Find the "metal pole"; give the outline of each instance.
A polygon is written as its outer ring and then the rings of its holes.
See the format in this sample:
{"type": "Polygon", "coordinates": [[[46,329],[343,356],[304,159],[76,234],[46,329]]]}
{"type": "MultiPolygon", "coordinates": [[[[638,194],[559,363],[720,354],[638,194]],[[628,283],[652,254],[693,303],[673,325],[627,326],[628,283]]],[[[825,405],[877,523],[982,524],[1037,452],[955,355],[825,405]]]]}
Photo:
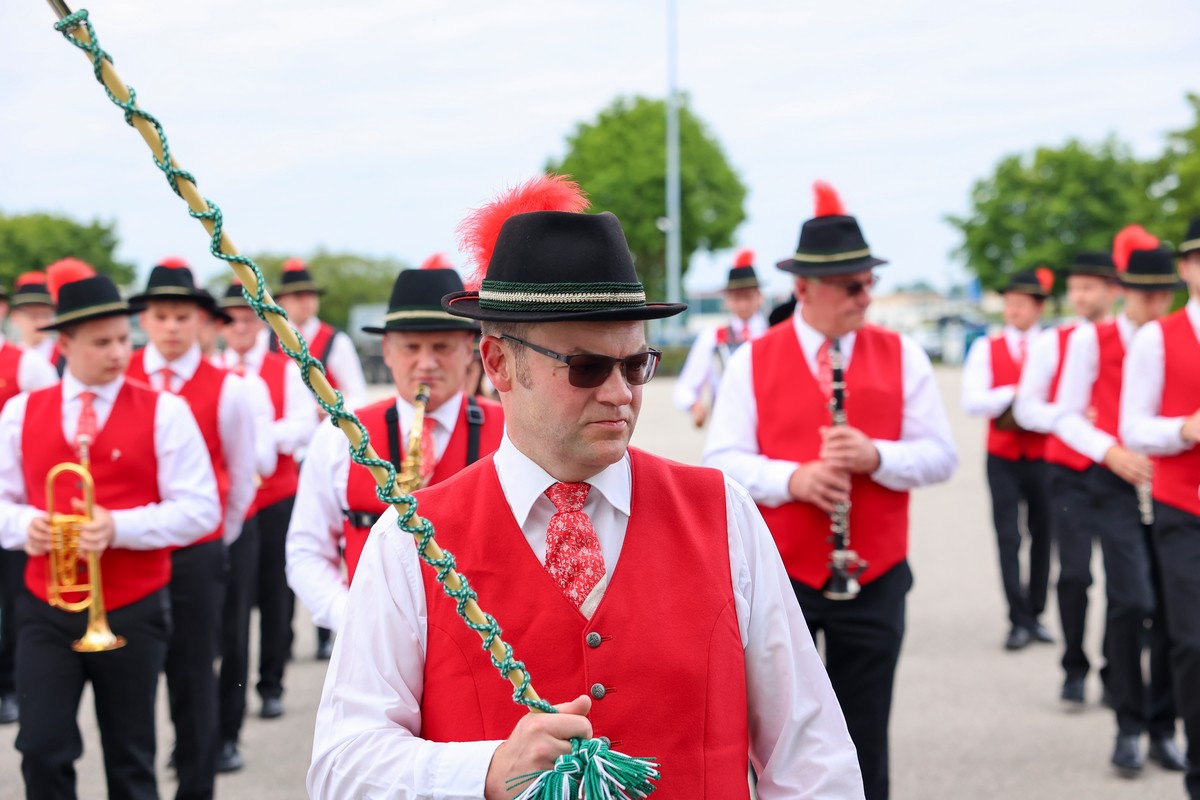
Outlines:
{"type": "MultiPolygon", "coordinates": [[[[667,39],[668,87],[666,129],[666,204],[667,228],[666,269],[668,302],[679,303],[682,297],[681,286],[682,260],[679,137],[679,108],[677,84],[677,0],[667,0],[667,39]]],[[[683,339],[679,316],[668,319],[667,337],[669,341],[677,342],[683,339]]]]}

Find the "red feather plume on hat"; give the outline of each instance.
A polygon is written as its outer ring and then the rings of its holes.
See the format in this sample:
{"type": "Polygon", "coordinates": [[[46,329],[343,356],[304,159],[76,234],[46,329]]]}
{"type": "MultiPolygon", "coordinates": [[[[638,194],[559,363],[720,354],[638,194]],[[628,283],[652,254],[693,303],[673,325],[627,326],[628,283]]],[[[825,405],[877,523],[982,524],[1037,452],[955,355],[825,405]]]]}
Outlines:
{"type": "Polygon", "coordinates": [[[1044,266],[1041,266],[1035,269],[1035,275],[1042,289],[1048,294],[1053,291],[1055,280],[1055,275],[1052,269],[1044,266]]]}
{"type": "Polygon", "coordinates": [[[438,252],[429,257],[418,267],[423,270],[434,269],[454,269],[454,265],[445,254],[438,252]]]}
{"type": "Polygon", "coordinates": [[[489,203],[471,212],[457,228],[461,250],[468,255],[469,262],[473,268],[473,274],[469,282],[474,285],[482,278],[490,261],[502,226],[509,218],[518,214],[540,211],[581,212],[588,208],[589,202],[577,183],[568,176],[547,174],[537,176],[505,192],[489,203]]]}
{"type": "Polygon", "coordinates": [[[835,189],[827,182],[818,180],[814,182],[813,187],[815,198],[815,217],[846,215],[846,211],[842,202],[835,189]]]}
{"type": "Polygon", "coordinates": [[[752,267],[754,264],[754,251],[749,248],[743,248],[736,253],[734,261],[734,267],[752,267]]]}
{"type": "Polygon", "coordinates": [[[190,269],[189,263],[181,257],[173,256],[160,260],[157,266],[164,267],[170,269],[190,269]]]}
{"type": "Polygon", "coordinates": [[[1142,227],[1138,225],[1129,225],[1122,229],[1114,239],[1112,257],[1118,272],[1124,273],[1127,268],[1132,253],[1137,250],[1152,250],[1159,246],[1159,239],[1148,232],[1142,227]]]}
{"type": "Polygon", "coordinates": [[[299,258],[294,257],[288,259],[282,264],[282,272],[294,272],[304,270],[307,268],[305,262],[299,258]]]}
{"type": "Polygon", "coordinates": [[[45,273],[38,271],[31,271],[24,273],[17,277],[15,283],[15,287],[20,287],[30,285],[42,285],[46,283],[46,277],[45,273]]]}
{"type": "Polygon", "coordinates": [[[95,270],[87,263],[75,258],[65,258],[48,266],[46,270],[46,281],[48,290],[52,297],[57,303],[60,289],[63,285],[86,279],[95,275],[95,270]]]}

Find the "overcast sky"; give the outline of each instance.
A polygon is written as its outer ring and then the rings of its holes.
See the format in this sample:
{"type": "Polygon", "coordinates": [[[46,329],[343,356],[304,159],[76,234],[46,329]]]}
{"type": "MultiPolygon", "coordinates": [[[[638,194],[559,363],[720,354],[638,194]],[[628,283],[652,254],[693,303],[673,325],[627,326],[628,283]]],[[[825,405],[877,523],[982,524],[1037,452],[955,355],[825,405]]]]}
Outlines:
{"type": "MultiPolygon", "coordinates": [[[[453,232],[465,212],[563,153],[567,133],[621,94],[666,94],[665,3],[646,0],[492,2],[427,0],[422,3],[308,0],[93,0],[86,6],[121,75],[164,123],[178,157],[226,212],[227,231],[242,250],[306,253],[320,246],[418,262],[439,249],[461,262],[453,232]]],[[[811,182],[819,177],[835,184],[877,253],[893,262],[883,271],[890,284],[924,278],[945,286],[964,274],[949,254],[958,240],[942,217],[966,210],[971,184],[1006,154],[1078,138],[1097,142],[1111,131],[1144,156],[1160,151],[1165,132],[1191,124],[1184,93],[1200,90],[1200,5],[1193,0],[1063,2],[928,0],[679,2],[679,80],[751,191],[737,244],[756,249],[762,269],[795,249],[800,223],[812,212],[811,182]]],[[[0,212],[48,211],[117,222],[123,256],[144,271],[165,254],[183,255],[204,275],[223,268],[206,253],[206,237],[149,161],[149,152],[93,81],[87,61],[52,30],[53,16],[43,0],[4,0],[0,13],[0,212]]],[[[699,261],[691,286],[729,266],[730,252],[699,261]]]]}

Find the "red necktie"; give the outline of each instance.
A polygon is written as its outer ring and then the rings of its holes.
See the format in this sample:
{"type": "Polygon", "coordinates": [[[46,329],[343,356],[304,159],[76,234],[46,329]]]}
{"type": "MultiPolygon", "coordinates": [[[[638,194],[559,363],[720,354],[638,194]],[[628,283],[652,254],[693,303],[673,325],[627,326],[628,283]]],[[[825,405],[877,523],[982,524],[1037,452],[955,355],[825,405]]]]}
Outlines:
{"type": "Polygon", "coordinates": [[[426,418],[423,424],[421,439],[421,465],[420,470],[422,486],[427,486],[437,464],[436,449],[433,434],[433,427],[437,422],[431,418],[426,418]]]}
{"type": "Polygon", "coordinates": [[[582,510],[590,488],[588,483],[560,483],[550,486],[545,493],[557,509],[550,519],[547,535],[545,567],[568,599],[579,608],[606,573],[600,544],[591,520],[582,510]]]}
{"type": "Polygon", "coordinates": [[[1019,365],[1023,365],[1026,361],[1028,350],[1027,338],[1023,335],[1019,341],[1019,365]]]}
{"type": "Polygon", "coordinates": [[[78,451],[82,442],[85,438],[89,447],[95,440],[97,429],[97,419],[93,403],[96,396],[93,392],[84,390],[79,396],[81,406],[76,428],[75,441],[75,446],[78,451]]]}
{"type": "Polygon", "coordinates": [[[168,367],[164,367],[157,372],[161,377],[161,391],[172,393],[175,393],[173,385],[174,372],[168,367]]]}
{"type": "Polygon", "coordinates": [[[828,400],[832,395],[832,384],[833,380],[830,353],[833,340],[827,339],[821,345],[817,352],[817,360],[818,372],[817,377],[819,386],[824,397],[828,400]]]}

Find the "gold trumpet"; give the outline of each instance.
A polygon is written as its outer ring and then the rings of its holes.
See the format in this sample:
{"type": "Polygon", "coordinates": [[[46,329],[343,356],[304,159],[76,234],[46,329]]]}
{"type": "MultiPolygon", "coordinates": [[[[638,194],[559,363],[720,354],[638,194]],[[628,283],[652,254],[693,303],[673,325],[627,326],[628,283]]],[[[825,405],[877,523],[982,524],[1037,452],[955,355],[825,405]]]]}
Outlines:
{"type": "Polygon", "coordinates": [[[420,488],[422,483],[421,469],[423,456],[421,446],[425,412],[431,390],[428,384],[421,383],[418,387],[414,404],[414,415],[400,471],[397,477],[397,486],[402,492],[410,494],[420,488]]]}
{"type": "Polygon", "coordinates": [[[124,637],[115,635],[109,627],[104,606],[99,553],[91,552],[86,554],[87,582],[80,582],[78,573],[80,557],[78,546],[82,526],[92,521],[94,502],[94,483],[91,473],[85,466],[64,461],[52,468],[46,478],[45,491],[47,508],[51,509],[49,517],[51,536],[47,573],[48,599],[53,607],[70,612],[88,611],[88,622],[85,634],[71,645],[76,652],[100,652],[118,649],[126,644],[124,637]],[[59,476],[65,474],[76,475],[82,484],[86,509],[84,514],[55,513],[54,485],[59,476]],[[71,602],[64,599],[64,594],[81,592],[87,594],[82,600],[71,602]]]}

